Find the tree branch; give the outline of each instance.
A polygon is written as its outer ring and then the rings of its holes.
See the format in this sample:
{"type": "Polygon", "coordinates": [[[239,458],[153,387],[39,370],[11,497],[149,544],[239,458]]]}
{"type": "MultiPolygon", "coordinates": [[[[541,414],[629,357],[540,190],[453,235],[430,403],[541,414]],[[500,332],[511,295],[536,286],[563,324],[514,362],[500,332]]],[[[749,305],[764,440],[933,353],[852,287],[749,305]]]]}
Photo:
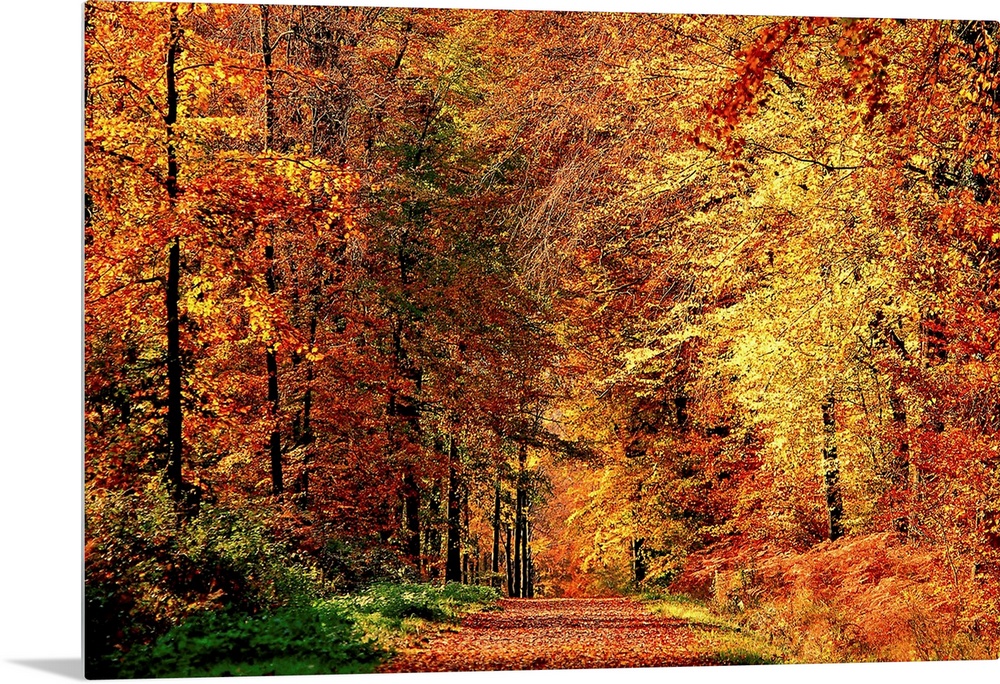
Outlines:
{"type": "Polygon", "coordinates": [[[800,162],[818,166],[829,172],[834,171],[853,171],[862,167],[859,165],[837,165],[831,164],[814,159],[806,158],[795,155],[791,153],[774,149],[753,141],[748,140],[747,143],[767,152],[790,158],[800,162]]]}

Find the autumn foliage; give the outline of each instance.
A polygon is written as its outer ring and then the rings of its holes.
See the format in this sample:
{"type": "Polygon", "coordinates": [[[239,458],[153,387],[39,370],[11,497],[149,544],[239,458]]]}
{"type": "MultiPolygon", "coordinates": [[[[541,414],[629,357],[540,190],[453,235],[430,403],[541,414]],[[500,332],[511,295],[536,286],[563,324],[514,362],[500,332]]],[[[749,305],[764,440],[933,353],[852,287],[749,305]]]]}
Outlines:
{"type": "Polygon", "coordinates": [[[92,2],[86,13],[85,384],[88,656],[97,666],[199,613],[262,614],[384,580],[487,583],[512,596],[596,596],[651,589],[695,592],[753,624],[777,624],[787,634],[837,634],[822,650],[803,640],[797,657],[816,660],[995,657],[1000,546],[1000,170],[1000,37],[996,23],[92,2]]]}

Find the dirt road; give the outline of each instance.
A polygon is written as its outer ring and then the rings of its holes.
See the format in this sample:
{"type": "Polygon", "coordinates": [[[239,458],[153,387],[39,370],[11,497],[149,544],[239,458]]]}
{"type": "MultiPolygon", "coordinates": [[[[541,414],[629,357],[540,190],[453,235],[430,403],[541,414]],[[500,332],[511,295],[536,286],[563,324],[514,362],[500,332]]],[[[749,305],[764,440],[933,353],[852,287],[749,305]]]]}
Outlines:
{"type": "Polygon", "coordinates": [[[667,666],[709,664],[694,654],[692,634],[685,621],[660,617],[648,613],[633,599],[614,598],[610,599],[506,599],[499,602],[499,609],[470,615],[463,621],[460,631],[446,634],[431,641],[426,648],[411,650],[400,654],[379,669],[385,672],[406,672],[667,666]]]}

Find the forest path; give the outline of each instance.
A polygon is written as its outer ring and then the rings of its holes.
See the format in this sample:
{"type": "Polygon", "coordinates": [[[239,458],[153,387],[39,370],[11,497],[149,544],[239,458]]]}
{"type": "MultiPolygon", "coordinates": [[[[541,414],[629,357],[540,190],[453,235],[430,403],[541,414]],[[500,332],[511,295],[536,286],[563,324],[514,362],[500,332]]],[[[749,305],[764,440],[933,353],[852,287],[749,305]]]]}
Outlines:
{"type": "Polygon", "coordinates": [[[463,620],[461,629],[432,640],[426,648],[405,650],[380,668],[382,672],[412,672],[676,666],[710,664],[703,655],[697,655],[688,621],[652,615],[633,599],[612,598],[608,599],[504,599],[499,602],[499,608],[469,615],[463,620]]]}

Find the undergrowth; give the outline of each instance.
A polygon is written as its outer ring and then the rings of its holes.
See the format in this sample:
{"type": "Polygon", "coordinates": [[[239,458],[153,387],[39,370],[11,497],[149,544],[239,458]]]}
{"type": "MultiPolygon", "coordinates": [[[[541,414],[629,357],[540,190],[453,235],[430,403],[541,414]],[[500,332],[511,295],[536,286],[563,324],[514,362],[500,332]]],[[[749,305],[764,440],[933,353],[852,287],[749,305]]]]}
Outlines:
{"type": "Polygon", "coordinates": [[[316,567],[274,538],[267,525],[267,511],[204,503],[198,516],[182,524],[162,481],[151,480],[146,487],[129,492],[88,491],[85,599],[85,661],[88,678],[115,678],[118,674],[124,654],[143,644],[152,643],[178,625],[206,614],[265,615],[284,607],[307,607],[331,594],[316,567]]]}
{"type": "Polygon", "coordinates": [[[440,632],[455,630],[460,619],[464,614],[491,606],[500,598],[499,592],[492,587],[451,583],[442,587],[425,584],[383,584],[374,585],[358,594],[341,597],[332,600],[381,648],[390,652],[421,645],[440,632]]]}
{"type": "Polygon", "coordinates": [[[694,633],[694,649],[699,657],[718,664],[733,665],[772,664],[788,662],[787,652],[769,639],[766,635],[746,628],[714,611],[707,602],[685,595],[646,593],[642,597],[651,612],[665,617],[685,621],[694,633]]]}
{"type": "Polygon", "coordinates": [[[487,587],[452,584],[442,587],[419,584],[377,584],[358,594],[319,600],[308,606],[294,606],[254,616],[236,612],[218,611],[203,613],[186,619],[149,645],[135,648],[125,656],[119,675],[127,677],[179,677],[361,673],[370,672],[395,651],[443,629],[453,628],[463,614],[494,602],[500,597],[495,589],[487,587]]]}
{"type": "Polygon", "coordinates": [[[698,596],[718,619],[738,628],[740,634],[752,633],[782,653],[784,662],[815,663],[933,660],[990,659],[998,657],[1000,591],[995,577],[977,573],[971,563],[950,562],[928,544],[909,543],[884,534],[845,538],[834,543],[826,542],[804,551],[725,549],[707,550],[688,560],[687,568],[671,589],[698,596]]]}
{"type": "Polygon", "coordinates": [[[451,629],[463,613],[494,602],[500,597],[493,588],[461,585],[375,584],[357,594],[337,597],[315,562],[294,552],[277,538],[267,523],[274,510],[203,503],[197,516],[182,523],[165,488],[159,480],[151,480],[146,487],[127,492],[88,491],[85,613],[86,671],[89,678],[110,679],[124,676],[173,677],[257,674],[302,674],[370,671],[393,650],[406,647],[444,629],[451,629]]]}
{"type": "Polygon", "coordinates": [[[371,672],[386,654],[363,634],[348,616],[329,601],[312,606],[290,608],[259,616],[211,612],[192,617],[169,631],[150,646],[133,649],[126,658],[122,672],[125,677],[180,677],[349,673],[371,672]]]}

